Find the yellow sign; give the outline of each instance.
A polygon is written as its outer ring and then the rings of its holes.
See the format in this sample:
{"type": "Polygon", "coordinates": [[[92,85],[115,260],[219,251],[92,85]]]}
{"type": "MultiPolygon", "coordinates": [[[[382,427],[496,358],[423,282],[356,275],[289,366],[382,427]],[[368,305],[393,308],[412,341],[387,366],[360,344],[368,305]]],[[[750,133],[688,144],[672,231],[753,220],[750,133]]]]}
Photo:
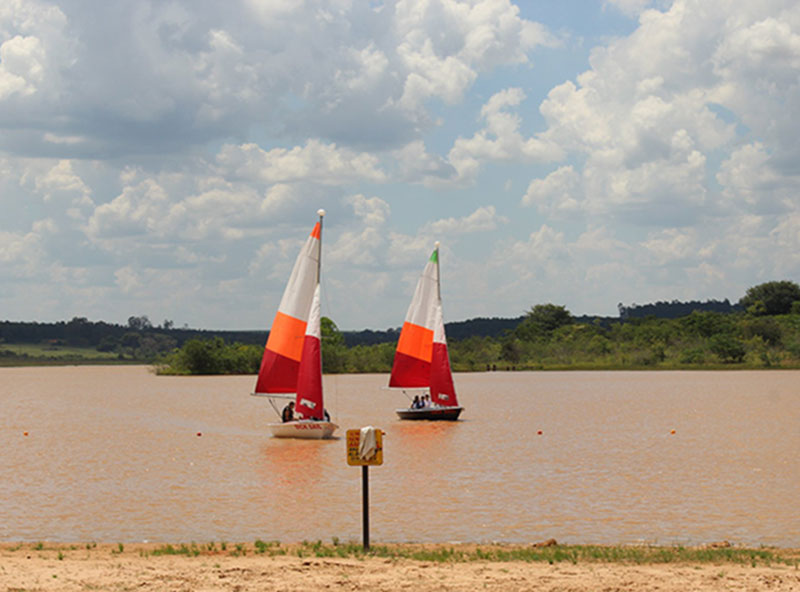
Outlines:
{"type": "Polygon", "coordinates": [[[367,465],[371,466],[382,465],[383,461],[383,453],[382,440],[383,432],[379,429],[375,429],[375,438],[376,448],[373,454],[367,460],[360,457],[360,440],[361,430],[357,429],[351,429],[346,431],[347,445],[347,464],[353,466],[363,466],[367,465]]]}

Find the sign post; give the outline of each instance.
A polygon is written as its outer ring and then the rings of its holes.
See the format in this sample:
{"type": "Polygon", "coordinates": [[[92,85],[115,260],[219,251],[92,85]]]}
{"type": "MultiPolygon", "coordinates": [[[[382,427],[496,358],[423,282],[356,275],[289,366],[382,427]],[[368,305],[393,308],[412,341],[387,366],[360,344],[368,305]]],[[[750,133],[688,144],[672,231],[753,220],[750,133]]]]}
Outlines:
{"type": "Polygon", "coordinates": [[[363,548],[365,551],[370,549],[369,538],[369,490],[368,465],[362,465],[362,532],[363,548]]]}
{"type": "Polygon", "coordinates": [[[364,550],[369,550],[369,485],[368,470],[370,465],[378,466],[383,464],[383,451],[382,440],[383,432],[379,429],[370,426],[360,429],[352,429],[346,431],[347,445],[347,461],[349,466],[362,466],[362,518],[363,546],[364,550]]]}

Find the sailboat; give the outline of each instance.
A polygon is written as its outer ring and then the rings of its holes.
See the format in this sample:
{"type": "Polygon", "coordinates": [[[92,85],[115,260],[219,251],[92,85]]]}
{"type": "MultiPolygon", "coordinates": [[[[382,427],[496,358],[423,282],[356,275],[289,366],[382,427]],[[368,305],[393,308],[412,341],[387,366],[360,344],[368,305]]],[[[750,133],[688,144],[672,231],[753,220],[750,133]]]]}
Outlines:
{"type": "Polygon", "coordinates": [[[457,420],[463,408],[458,404],[449,360],[443,319],[439,267],[439,242],[435,242],[435,248],[428,261],[418,282],[401,331],[396,350],[388,388],[398,388],[406,391],[420,389],[423,395],[428,394],[430,398],[429,404],[420,408],[410,407],[395,410],[401,420],[457,420]]]}
{"type": "Polygon", "coordinates": [[[315,439],[331,438],[338,426],[331,422],[323,402],[321,348],[320,301],[321,245],[324,210],[318,210],[319,219],[298,255],[269,333],[253,395],[269,397],[274,410],[281,416],[275,404],[274,399],[288,399],[293,401],[294,407],[292,420],[267,424],[273,437],[315,439]]]}

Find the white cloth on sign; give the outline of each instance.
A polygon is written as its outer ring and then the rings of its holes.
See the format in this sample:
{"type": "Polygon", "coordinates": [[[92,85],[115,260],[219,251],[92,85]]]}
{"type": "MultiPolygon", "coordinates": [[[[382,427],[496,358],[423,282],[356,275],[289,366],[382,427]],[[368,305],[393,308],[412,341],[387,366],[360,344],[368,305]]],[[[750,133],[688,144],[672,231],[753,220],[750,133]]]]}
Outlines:
{"type": "Polygon", "coordinates": [[[377,452],[377,438],[376,434],[377,428],[371,426],[367,426],[360,429],[359,456],[362,460],[368,461],[373,459],[377,452]]]}

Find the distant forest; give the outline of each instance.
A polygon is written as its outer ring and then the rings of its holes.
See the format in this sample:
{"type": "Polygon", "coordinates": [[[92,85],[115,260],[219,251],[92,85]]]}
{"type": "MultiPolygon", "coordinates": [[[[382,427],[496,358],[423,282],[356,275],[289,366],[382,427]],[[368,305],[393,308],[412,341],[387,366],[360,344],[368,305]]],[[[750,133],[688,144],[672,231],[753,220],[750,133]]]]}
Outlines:
{"type": "MultiPolygon", "coordinates": [[[[268,336],[267,330],[237,331],[218,331],[175,327],[173,322],[166,320],[160,325],[154,325],[147,316],[130,316],[126,325],[113,324],[102,321],[91,321],[83,317],[53,323],[0,321],[0,361],[12,362],[11,358],[28,355],[3,347],[12,344],[36,344],[44,350],[67,347],[92,349],[105,354],[109,359],[150,362],[179,350],[188,342],[195,341],[262,348],[268,336]]],[[[685,317],[693,313],[710,313],[727,314],[741,312],[744,307],[740,304],[731,304],[727,299],[721,302],[716,300],[683,302],[677,301],[628,306],[618,305],[619,317],[586,316],[570,317],[570,324],[608,329],[615,325],[630,323],[643,319],[673,319],[685,317]]],[[[446,324],[446,333],[451,344],[474,342],[478,340],[501,343],[508,349],[514,336],[524,329],[523,323],[530,317],[529,313],[515,318],[478,318],[446,324]]],[[[363,352],[369,347],[395,343],[399,337],[400,327],[383,330],[340,331],[331,323],[343,347],[363,352]]]]}
{"type": "MultiPolygon", "coordinates": [[[[153,351],[163,351],[181,347],[190,339],[209,339],[218,337],[227,343],[239,343],[249,345],[265,345],[268,334],[267,330],[212,330],[177,328],[168,320],[156,326],[145,316],[130,316],[126,325],[113,324],[102,321],[91,321],[84,317],[75,317],[71,320],[51,323],[38,322],[0,321],[0,347],[5,343],[32,343],[94,348],[103,352],[116,352],[132,356],[139,350],[146,357],[153,351]]],[[[618,305],[619,317],[584,316],[575,317],[576,322],[607,325],[622,320],[651,317],[660,318],[676,318],[687,315],[694,311],[732,312],[743,309],[740,305],[732,305],[727,299],[723,301],[710,300],[705,302],[659,302],[652,304],[624,306],[618,305]]],[[[474,337],[498,338],[515,329],[524,321],[525,315],[513,318],[476,318],[468,320],[446,323],[446,333],[449,340],[457,341],[474,337]]],[[[394,342],[399,338],[400,327],[383,330],[340,331],[347,347],[394,342]]]]}
{"type": "Polygon", "coordinates": [[[695,301],[683,302],[676,300],[669,302],[657,302],[652,304],[624,306],[622,303],[618,304],[619,316],[621,320],[652,317],[657,318],[678,318],[686,316],[696,311],[703,312],[710,312],[729,313],[744,310],[743,306],[739,304],[731,304],[728,299],[722,301],[710,300],[705,302],[695,301]]]}

